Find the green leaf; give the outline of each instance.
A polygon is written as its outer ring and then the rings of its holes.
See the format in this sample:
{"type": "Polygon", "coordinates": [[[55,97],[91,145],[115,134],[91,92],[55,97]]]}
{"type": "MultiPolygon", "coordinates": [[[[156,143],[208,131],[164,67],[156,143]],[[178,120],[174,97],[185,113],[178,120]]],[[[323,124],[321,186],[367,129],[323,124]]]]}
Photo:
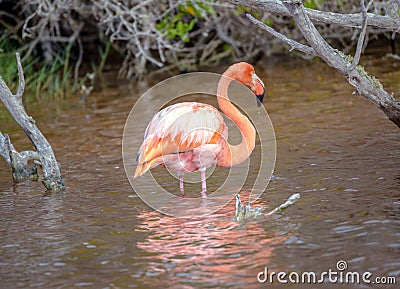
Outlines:
{"type": "Polygon", "coordinates": [[[155,28],[160,31],[164,30],[166,26],[166,23],[163,21],[159,22],[159,23],[155,25],[155,28]]]}
{"type": "Polygon", "coordinates": [[[255,18],[260,18],[261,14],[258,10],[253,10],[252,13],[255,18]]]}
{"type": "Polygon", "coordinates": [[[177,35],[177,31],[172,29],[171,29],[167,31],[167,35],[166,35],[168,39],[172,39],[176,37],[177,35]]]}
{"type": "Polygon", "coordinates": [[[216,13],[214,9],[210,6],[204,3],[205,2],[197,1],[196,4],[205,11],[210,14],[214,15],[216,13]]]}
{"type": "Polygon", "coordinates": [[[242,5],[238,5],[235,10],[234,13],[235,16],[238,16],[242,14],[247,11],[247,7],[246,7],[242,5]]]}
{"type": "Polygon", "coordinates": [[[271,27],[273,23],[272,20],[268,19],[266,19],[265,21],[264,19],[264,24],[266,24],[266,25],[271,27]]]}
{"type": "Polygon", "coordinates": [[[196,22],[196,20],[194,19],[192,19],[189,24],[188,27],[188,31],[191,31],[193,29],[196,22]]]}
{"type": "Polygon", "coordinates": [[[231,50],[231,48],[232,48],[230,44],[226,43],[223,45],[223,49],[224,51],[231,50]]]}
{"type": "Polygon", "coordinates": [[[186,8],[183,4],[179,4],[178,7],[180,12],[186,13],[184,12],[186,12],[186,8]]]}
{"type": "Polygon", "coordinates": [[[171,22],[171,23],[175,23],[181,19],[184,15],[184,13],[177,13],[179,14],[175,15],[171,22]]]}
{"type": "Polygon", "coordinates": [[[179,21],[177,24],[176,28],[177,28],[179,34],[183,34],[185,33],[184,26],[182,21],[179,21]]]}
{"type": "Polygon", "coordinates": [[[303,3],[304,7],[312,9],[316,9],[317,8],[317,4],[316,2],[318,1],[312,0],[305,0],[307,1],[303,1],[303,3]]]}

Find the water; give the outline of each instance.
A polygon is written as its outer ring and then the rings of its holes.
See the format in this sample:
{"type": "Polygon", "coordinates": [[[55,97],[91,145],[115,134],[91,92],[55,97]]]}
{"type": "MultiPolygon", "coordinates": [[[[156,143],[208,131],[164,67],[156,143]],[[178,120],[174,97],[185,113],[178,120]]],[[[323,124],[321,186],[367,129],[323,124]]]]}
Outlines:
{"type": "MultiPolygon", "coordinates": [[[[267,86],[266,106],[275,127],[277,139],[277,160],[273,180],[257,204],[272,209],[294,193],[301,193],[301,199],[281,215],[263,218],[240,225],[233,221],[234,202],[213,214],[202,218],[179,219],[163,215],[151,209],[138,198],[128,183],[123,167],[121,153],[121,138],[126,118],[139,93],[134,84],[107,88],[90,96],[85,106],[73,99],[50,105],[51,111],[39,110],[35,103],[27,108],[54,147],[67,188],[64,193],[47,194],[40,183],[28,182],[14,183],[4,161],[0,159],[0,288],[264,288],[272,285],[257,283],[257,274],[267,266],[269,271],[295,272],[336,270],[338,260],[346,260],[349,271],[363,272],[370,271],[374,276],[395,276],[400,283],[400,166],[399,130],[372,104],[358,95],[352,95],[352,89],[345,80],[323,64],[305,62],[291,58],[273,58],[257,66],[257,71],[267,86]]],[[[371,55],[364,63],[368,70],[379,77],[387,89],[399,95],[399,63],[371,55]]],[[[30,149],[30,145],[10,118],[2,114],[0,131],[9,132],[17,150],[30,149]]],[[[373,288],[371,284],[323,284],[324,288],[373,288]]],[[[299,289],[317,285],[302,284],[299,289]]],[[[395,288],[395,285],[382,285],[382,288],[395,288]]]]}

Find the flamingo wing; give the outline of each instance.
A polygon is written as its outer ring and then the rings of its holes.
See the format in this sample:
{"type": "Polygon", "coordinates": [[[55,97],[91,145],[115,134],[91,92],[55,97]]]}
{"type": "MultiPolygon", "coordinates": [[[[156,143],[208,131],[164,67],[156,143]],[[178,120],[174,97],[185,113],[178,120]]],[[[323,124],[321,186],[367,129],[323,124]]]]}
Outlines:
{"type": "Polygon", "coordinates": [[[227,129],[222,116],[215,107],[207,104],[192,102],[182,102],[163,109],[156,114],[150,122],[145,132],[144,141],[140,148],[138,158],[138,165],[136,169],[134,177],[142,175],[149,169],[163,162],[162,157],[167,155],[190,151],[205,144],[215,144],[220,137],[227,138],[227,129]]]}

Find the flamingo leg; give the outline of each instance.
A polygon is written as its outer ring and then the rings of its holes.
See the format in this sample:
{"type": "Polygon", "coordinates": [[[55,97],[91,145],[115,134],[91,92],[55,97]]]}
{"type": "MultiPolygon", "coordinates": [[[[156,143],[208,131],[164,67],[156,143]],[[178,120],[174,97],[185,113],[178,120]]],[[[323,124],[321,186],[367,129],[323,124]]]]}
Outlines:
{"type": "Polygon", "coordinates": [[[178,171],[178,175],[180,184],[180,188],[181,196],[183,197],[185,196],[184,189],[183,173],[179,172],[178,171]]]}
{"type": "Polygon", "coordinates": [[[205,172],[206,170],[205,168],[201,168],[200,170],[201,176],[202,189],[201,194],[202,198],[207,198],[206,193],[207,190],[206,185],[206,176],[205,172]]]}

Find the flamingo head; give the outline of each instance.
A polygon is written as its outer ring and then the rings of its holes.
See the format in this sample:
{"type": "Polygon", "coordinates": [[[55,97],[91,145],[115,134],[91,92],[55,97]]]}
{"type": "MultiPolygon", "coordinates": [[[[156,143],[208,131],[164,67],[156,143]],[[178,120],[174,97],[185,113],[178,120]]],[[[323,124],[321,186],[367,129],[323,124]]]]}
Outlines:
{"type": "Polygon", "coordinates": [[[253,66],[245,62],[242,62],[231,65],[228,69],[230,78],[231,77],[250,88],[256,96],[258,100],[257,103],[258,107],[260,107],[264,97],[265,91],[265,86],[261,79],[256,75],[255,70],[253,66]]]}

